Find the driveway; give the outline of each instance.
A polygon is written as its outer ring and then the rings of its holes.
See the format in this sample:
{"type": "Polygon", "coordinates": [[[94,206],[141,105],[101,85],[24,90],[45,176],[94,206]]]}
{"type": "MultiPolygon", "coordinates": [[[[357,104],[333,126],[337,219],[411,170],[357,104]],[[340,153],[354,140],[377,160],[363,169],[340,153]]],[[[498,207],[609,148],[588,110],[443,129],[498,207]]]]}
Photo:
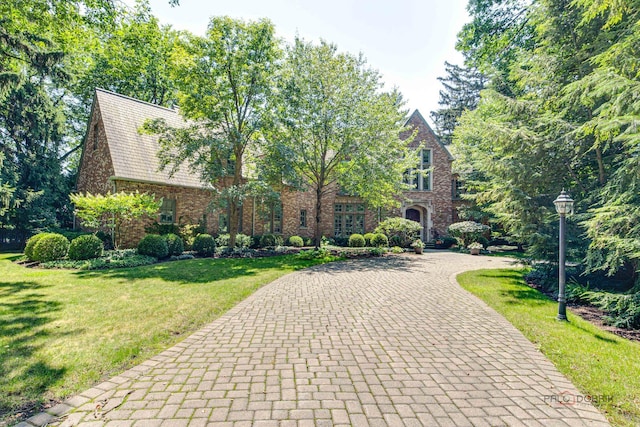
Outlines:
{"type": "Polygon", "coordinates": [[[329,264],[287,275],[266,286],[209,325],[163,353],[53,408],[50,414],[39,414],[22,425],[39,425],[174,426],[192,425],[239,426],[412,426],[607,426],[605,418],[587,402],[564,406],[558,402],[580,395],[576,389],[523,335],[489,307],[457,285],[454,275],[471,269],[510,267],[510,260],[441,252],[428,252],[421,256],[411,255],[329,264]]]}

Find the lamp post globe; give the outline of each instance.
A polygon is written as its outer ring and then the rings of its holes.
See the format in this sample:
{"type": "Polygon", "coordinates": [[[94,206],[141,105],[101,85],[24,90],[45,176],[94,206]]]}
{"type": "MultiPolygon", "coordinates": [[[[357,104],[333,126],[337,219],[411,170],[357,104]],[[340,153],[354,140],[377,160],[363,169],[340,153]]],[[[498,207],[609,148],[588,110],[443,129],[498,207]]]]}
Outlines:
{"type": "Polygon", "coordinates": [[[559,305],[557,318],[558,320],[567,321],[566,310],[566,285],[565,262],[565,235],[566,215],[573,213],[574,200],[563,189],[558,197],[553,202],[560,218],[559,223],[559,290],[558,299],[559,305]]]}

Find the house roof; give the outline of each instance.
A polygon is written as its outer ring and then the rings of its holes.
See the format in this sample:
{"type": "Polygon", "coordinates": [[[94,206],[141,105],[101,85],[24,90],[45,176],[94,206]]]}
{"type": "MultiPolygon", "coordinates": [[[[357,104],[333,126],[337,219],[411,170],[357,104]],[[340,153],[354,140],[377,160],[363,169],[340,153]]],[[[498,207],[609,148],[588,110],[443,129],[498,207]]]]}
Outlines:
{"type": "Polygon", "coordinates": [[[451,161],[455,160],[453,156],[446,146],[441,141],[437,136],[428,123],[421,114],[417,108],[406,121],[405,126],[409,124],[410,122],[414,121],[419,121],[428,131],[431,135],[433,139],[437,142],[446,154],[451,161]]]}
{"type": "Polygon", "coordinates": [[[160,164],[157,154],[160,149],[159,136],[142,134],[139,131],[147,119],[164,119],[167,124],[172,127],[185,127],[185,122],[177,111],[152,104],[102,89],[96,89],[94,102],[99,108],[109,151],[112,159],[114,171],[114,179],[119,179],[196,188],[210,187],[206,183],[202,183],[199,176],[190,172],[186,164],[182,166],[170,177],[170,167],[160,172],[160,164]]]}

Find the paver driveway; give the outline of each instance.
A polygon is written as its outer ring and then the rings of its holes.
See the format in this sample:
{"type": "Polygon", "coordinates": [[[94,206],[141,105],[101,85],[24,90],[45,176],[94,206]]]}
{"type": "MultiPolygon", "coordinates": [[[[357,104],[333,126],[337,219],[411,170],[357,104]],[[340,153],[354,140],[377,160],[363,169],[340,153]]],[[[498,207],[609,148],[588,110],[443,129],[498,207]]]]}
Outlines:
{"type": "MultiPolygon", "coordinates": [[[[540,352],[503,318],[456,284],[454,274],[471,269],[508,266],[507,260],[439,252],[416,255],[330,264],[291,274],[269,284],[223,316],[179,344],[144,363],[55,407],[52,413],[67,415],[57,421],[63,425],[152,426],[208,425],[261,426],[351,425],[502,426],[561,426],[608,425],[602,415],[589,404],[561,405],[556,402],[579,393],[540,352]]],[[[41,414],[29,420],[34,424],[52,422],[51,415],[41,414]]]]}

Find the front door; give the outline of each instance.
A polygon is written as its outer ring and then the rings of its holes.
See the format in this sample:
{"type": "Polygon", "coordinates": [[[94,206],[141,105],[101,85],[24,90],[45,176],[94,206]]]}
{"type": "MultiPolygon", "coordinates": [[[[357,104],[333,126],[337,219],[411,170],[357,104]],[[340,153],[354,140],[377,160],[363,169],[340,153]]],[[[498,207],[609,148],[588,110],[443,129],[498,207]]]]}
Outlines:
{"type": "MultiPolygon", "coordinates": [[[[419,210],[411,208],[410,208],[406,210],[405,214],[405,218],[413,221],[417,222],[422,225],[421,216],[421,214],[419,210]]],[[[424,238],[423,234],[423,230],[421,230],[420,237],[422,239],[424,238]]]]}

